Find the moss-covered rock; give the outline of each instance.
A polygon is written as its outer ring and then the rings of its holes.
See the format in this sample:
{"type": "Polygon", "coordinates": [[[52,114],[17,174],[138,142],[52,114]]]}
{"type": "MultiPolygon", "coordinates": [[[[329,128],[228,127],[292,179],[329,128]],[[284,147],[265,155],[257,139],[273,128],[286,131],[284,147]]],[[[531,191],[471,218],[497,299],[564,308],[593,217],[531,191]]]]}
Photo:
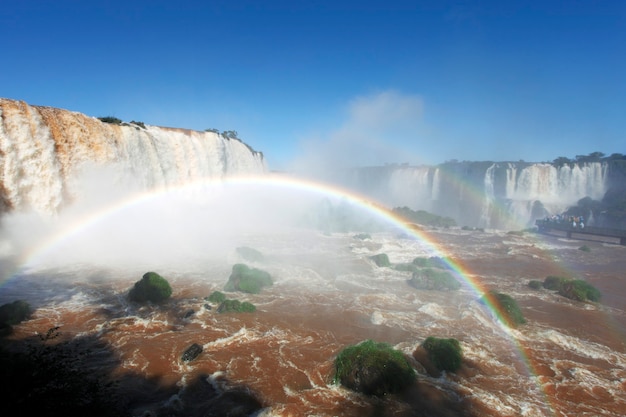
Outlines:
{"type": "Polygon", "coordinates": [[[241,257],[250,262],[261,262],[265,260],[264,255],[259,251],[255,249],[250,247],[243,246],[238,248],[237,246],[236,251],[241,257]]]}
{"type": "Polygon", "coordinates": [[[386,343],[378,343],[371,340],[367,340],[356,345],[349,346],[342,350],[336,358],[334,364],[334,381],[350,389],[367,395],[380,396],[399,392],[415,382],[415,372],[408,360],[402,352],[394,349],[386,343]]]}
{"type": "Polygon", "coordinates": [[[432,268],[449,269],[450,267],[447,260],[445,258],[437,257],[417,257],[413,259],[412,263],[417,266],[425,268],[432,268]]]}
{"type": "Polygon", "coordinates": [[[161,302],[167,299],[171,296],[172,292],[171,286],[167,280],[155,272],[146,272],[143,276],[141,280],[135,283],[133,288],[129,291],[129,300],[137,302],[152,302],[156,303],[161,302]]]}
{"type": "Polygon", "coordinates": [[[7,303],[1,306],[0,307],[0,325],[15,325],[27,319],[31,316],[32,312],[31,308],[28,302],[21,300],[17,300],[10,303],[7,303]]]}
{"type": "Polygon", "coordinates": [[[379,267],[390,267],[391,265],[387,254],[381,253],[383,254],[378,254],[368,257],[379,267]]]}
{"type": "Polygon", "coordinates": [[[544,288],[557,291],[559,290],[563,282],[567,281],[570,279],[564,277],[556,276],[548,276],[544,279],[543,286],[544,288]]]}
{"type": "Polygon", "coordinates": [[[446,271],[433,268],[424,268],[412,273],[411,279],[407,280],[408,284],[417,289],[434,290],[438,290],[442,291],[449,290],[458,290],[461,285],[451,274],[446,271]]]}
{"type": "Polygon", "coordinates": [[[420,268],[416,265],[412,263],[401,263],[393,265],[393,269],[400,271],[409,272],[415,272],[419,271],[420,268]]]}
{"type": "Polygon", "coordinates": [[[458,339],[450,338],[445,339],[443,338],[429,337],[422,343],[422,347],[428,352],[428,356],[431,362],[441,371],[447,371],[454,372],[461,366],[462,360],[462,350],[458,339]]]}
{"type": "Polygon", "coordinates": [[[252,304],[246,301],[242,302],[238,300],[234,299],[225,299],[219,306],[217,310],[218,313],[243,312],[252,312],[256,311],[256,307],[252,304]]]}
{"type": "Polygon", "coordinates": [[[537,280],[530,280],[528,284],[529,287],[533,289],[538,290],[542,288],[543,287],[543,283],[541,281],[537,280]]]}
{"type": "Polygon", "coordinates": [[[265,287],[273,285],[271,276],[268,272],[255,268],[251,268],[244,264],[236,264],[232,267],[232,271],[228,281],[224,287],[224,291],[239,291],[248,293],[257,294],[265,287]]]}
{"type": "Polygon", "coordinates": [[[495,309],[499,319],[504,322],[508,326],[514,328],[521,324],[525,324],[526,321],[516,301],[509,295],[493,291],[491,291],[482,297],[482,302],[493,307],[495,309]]]}
{"type": "Polygon", "coordinates": [[[219,291],[213,291],[209,296],[204,299],[215,304],[218,304],[226,300],[226,296],[223,293],[219,291]]]}
{"type": "Polygon", "coordinates": [[[15,325],[31,317],[32,311],[30,306],[25,300],[17,300],[0,306],[0,335],[4,336],[10,334],[12,331],[12,326],[15,325]]]}
{"type": "Polygon", "coordinates": [[[573,300],[580,301],[592,301],[596,302],[600,300],[601,296],[600,291],[587,282],[582,280],[575,279],[573,280],[568,280],[562,283],[558,291],[559,294],[573,300]]]}
{"type": "Polygon", "coordinates": [[[561,295],[567,298],[578,301],[591,301],[596,302],[600,300],[601,294],[599,290],[584,280],[576,279],[572,279],[556,276],[548,276],[544,281],[543,286],[547,289],[556,291],[561,295]]]}

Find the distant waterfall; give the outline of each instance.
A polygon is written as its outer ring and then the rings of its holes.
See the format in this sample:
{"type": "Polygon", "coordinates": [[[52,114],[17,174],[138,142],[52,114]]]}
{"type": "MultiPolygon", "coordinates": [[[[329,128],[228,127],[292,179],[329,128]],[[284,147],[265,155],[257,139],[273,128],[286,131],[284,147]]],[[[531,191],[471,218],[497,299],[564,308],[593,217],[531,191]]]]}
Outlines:
{"type": "Polygon", "coordinates": [[[590,197],[597,200],[602,198],[607,190],[607,164],[599,162],[580,163],[558,167],[545,163],[505,162],[500,163],[486,162],[452,162],[433,167],[390,166],[375,168],[364,168],[368,175],[357,175],[353,178],[368,180],[351,183],[362,193],[373,195],[389,206],[406,206],[414,210],[427,210],[439,215],[452,217],[461,225],[489,228],[517,228],[531,226],[536,218],[562,212],[584,197],[590,197]]]}
{"type": "Polygon", "coordinates": [[[491,223],[492,211],[494,207],[495,195],[495,191],[494,170],[496,166],[495,164],[487,169],[485,173],[484,182],[484,203],[479,224],[480,227],[488,227],[491,223]]]}
{"type": "Polygon", "coordinates": [[[78,192],[76,182],[79,174],[91,167],[105,167],[112,180],[120,183],[131,182],[144,189],[165,186],[172,186],[204,178],[219,178],[230,175],[263,173],[268,170],[262,154],[254,151],[241,141],[225,138],[215,133],[129,124],[119,125],[104,123],[97,119],[78,113],[49,107],[31,106],[23,102],[0,98],[0,169],[2,173],[0,187],[2,211],[17,210],[29,210],[45,213],[55,212],[64,204],[77,197],[78,192]]]}

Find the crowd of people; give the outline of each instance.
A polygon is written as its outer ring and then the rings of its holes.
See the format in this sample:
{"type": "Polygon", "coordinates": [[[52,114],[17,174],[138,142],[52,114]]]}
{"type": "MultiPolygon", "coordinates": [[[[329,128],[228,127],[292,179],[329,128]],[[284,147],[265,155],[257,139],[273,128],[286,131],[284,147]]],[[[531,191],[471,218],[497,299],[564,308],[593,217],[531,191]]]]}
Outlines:
{"type": "Polygon", "coordinates": [[[545,218],[545,222],[552,222],[560,224],[568,224],[575,228],[584,228],[585,226],[584,220],[583,216],[574,216],[562,214],[557,214],[545,218]]]}

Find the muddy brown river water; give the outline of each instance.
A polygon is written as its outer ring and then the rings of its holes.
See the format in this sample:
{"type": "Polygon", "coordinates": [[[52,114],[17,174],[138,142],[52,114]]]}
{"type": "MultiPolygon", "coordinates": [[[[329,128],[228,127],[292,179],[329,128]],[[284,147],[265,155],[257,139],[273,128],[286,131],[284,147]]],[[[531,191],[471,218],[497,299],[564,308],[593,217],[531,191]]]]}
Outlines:
{"type": "Polygon", "coordinates": [[[215,395],[237,388],[253,394],[262,404],[258,416],[626,416],[626,247],[599,242],[583,242],[529,233],[523,234],[456,230],[426,230],[439,249],[462,267],[456,276],[463,284],[459,291],[431,291],[415,289],[406,284],[411,273],[376,266],[368,256],[385,252],[392,263],[411,262],[415,257],[432,255],[431,248],[414,236],[379,232],[362,241],[350,233],[329,234],[300,230],[288,234],[243,236],[238,244],[252,247],[265,254],[264,262],[251,263],[239,258],[233,246],[222,259],[190,260],[188,269],[160,267],[158,272],[169,280],[173,288],[172,298],[167,305],[142,307],[128,302],[126,293],[145,271],[77,264],[66,268],[42,264],[14,276],[0,288],[0,303],[23,298],[36,308],[31,319],[16,326],[8,342],[29,338],[57,326],[59,336],[48,344],[90,335],[106,348],[108,355],[86,357],[85,367],[108,367],[110,377],[120,382],[121,396],[132,397],[130,415],[160,415],[175,402],[203,401],[193,394],[199,380],[215,395]],[[417,383],[404,393],[375,400],[332,384],[333,359],[343,347],[368,339],[389,343],[410,357],[418,373],[417,383]],[[243,262],[270,272],[275,284],[256,295],[239,293],[227,295],[253,303],[258,309],[255,313],[219,314],[203,299],[213,291],[222,289],[234,263],[243,262]],[[414,353],[427,336],[457,338],[461,344],[465,361],[458,372],[432,376],[414,353]],[[530,280],[542,280],[550,274],[585,279],[603,293],[600,303],[575,302],[545,289],[534,290],[527,285],[530,280]],[[519,305],[528,323],[513,330],[504,326],[487,306],[480,302],[480,289],[493,289],[511,295],[519,305]],[[194,342],[202,346],[204,351],[193,361],[181,362],[182,352],[194,342]],[[578,249],[584,244],[591,249],[587,252],[578,249]]]}

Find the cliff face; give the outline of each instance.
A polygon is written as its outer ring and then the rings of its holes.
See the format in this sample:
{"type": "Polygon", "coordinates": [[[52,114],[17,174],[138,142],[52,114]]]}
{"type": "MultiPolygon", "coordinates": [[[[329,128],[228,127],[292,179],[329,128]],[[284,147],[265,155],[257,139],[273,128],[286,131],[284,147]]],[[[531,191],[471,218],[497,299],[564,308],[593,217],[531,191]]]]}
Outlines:
{"type": "Polygon", "coordinates": [[[186,182],[208,178],[220,178],[231,175],[258,174],[266,172],[267,167],[262,154],[254,151],[241,141],[225,138],[215,133],[147,126],[109,124],[83,114],[55,108],[29,105],[23,102],[0,98],[0,211],[23,210],[51,213],[58,211],[64,204],[75,198],[77,193],[76,180],[81,172],[90,167],[106,167],[117,182],[131,181],[143,188],[175,186],[186,182]]]}

